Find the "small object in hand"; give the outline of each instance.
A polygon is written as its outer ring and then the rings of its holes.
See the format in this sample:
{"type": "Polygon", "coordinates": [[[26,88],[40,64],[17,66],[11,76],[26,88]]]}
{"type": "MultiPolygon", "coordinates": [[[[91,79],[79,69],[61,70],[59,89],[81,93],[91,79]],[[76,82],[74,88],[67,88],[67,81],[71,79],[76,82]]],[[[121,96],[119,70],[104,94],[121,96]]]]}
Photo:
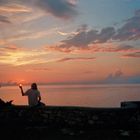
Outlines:
{"type": "Polygon", "coordinates": [[[22,84],[19,84],[19,87],[22,88],[22,84]]]}

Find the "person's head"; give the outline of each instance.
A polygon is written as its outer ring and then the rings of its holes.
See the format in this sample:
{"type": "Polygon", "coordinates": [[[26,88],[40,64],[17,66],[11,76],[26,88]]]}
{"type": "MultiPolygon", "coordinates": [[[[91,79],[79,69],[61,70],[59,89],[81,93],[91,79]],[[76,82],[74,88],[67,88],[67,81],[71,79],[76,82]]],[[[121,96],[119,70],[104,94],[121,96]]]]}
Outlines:
{"type": "Polygon", "coordinates": [[[31,89],[35,90],[39,89],[37,87],[37,84],[36,83],[32,83],[31,85],[31,89]]]}

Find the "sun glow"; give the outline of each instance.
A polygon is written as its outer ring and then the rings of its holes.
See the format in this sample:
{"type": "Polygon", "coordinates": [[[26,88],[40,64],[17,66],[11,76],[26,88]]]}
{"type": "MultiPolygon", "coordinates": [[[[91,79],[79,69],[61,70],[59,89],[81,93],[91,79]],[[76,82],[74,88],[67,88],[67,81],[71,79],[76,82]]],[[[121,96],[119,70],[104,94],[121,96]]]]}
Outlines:
{"type": "Polygon", "coordinates": [[[41,57],[42,57],[42,56],[47,54],[46,52],[40,51],[34,50],[36,51],[32,50],[33,51],[27,50],[29,51],[25,50],[19,50],[17,51],[11,51],[7,52],[1,56],[0,57],[0,63],[9,64],[16,66],[31,64],[35,64],[40,63],[43,61],[41,57]]]}

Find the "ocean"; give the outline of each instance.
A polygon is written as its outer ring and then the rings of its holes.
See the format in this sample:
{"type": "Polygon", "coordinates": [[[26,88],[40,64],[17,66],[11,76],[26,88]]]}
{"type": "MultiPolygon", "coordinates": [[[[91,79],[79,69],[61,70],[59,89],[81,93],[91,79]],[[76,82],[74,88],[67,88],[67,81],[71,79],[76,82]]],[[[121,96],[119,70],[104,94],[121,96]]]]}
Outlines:
{"type": "MultiPolygon", "coordinates": [[[[59,105],[60,106],[75,106],[94,107],[120,107],[120,103],[123,101],[140,101],[140,84],[102,84],[98,85],[97,84],[93,85],[38,85],[38,89],[40,90],[42,98],[42,102],[43,102],[47,105],[55,106],[59,105]]],[[[6,86],[0,88],[0,98],[5,101],[13,100],[13,104],[18,105],[27,105],[28,103],[26,95],[25,97],[21,96],[20,90],[18,86],[6,86]]],[[[31,86],[23,86],[24,91],[26,91],[31,86]]]]}

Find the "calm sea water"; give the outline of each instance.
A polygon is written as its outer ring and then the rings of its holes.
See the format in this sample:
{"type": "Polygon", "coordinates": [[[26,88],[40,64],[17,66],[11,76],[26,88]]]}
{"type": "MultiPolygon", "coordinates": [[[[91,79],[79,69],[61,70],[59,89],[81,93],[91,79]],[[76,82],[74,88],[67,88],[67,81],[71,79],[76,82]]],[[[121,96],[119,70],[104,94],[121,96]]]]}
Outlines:
{"type": "MultiPolygon", "coordinates": [[[[49,85],[38,86],[39,89],[41,93],[42,98],[42,102],[43,102],[47,105],[51,105],[70,106],[77,106],[96,107],[118,107],[120,106],[120,102],[125,101],[132,101],[130,100],[136,101],[140,100],[140,84],[125,84],[117,85],[119,84],[115,85],[71,85],[47,86],[49,85]]],[[[27,105],[27,97],[22,97],[18,86],[9,86],[5,87],[1,87],[0,90],[0,98],[6,101],[13,100],[13,104],[18,105],[27,105]]],[[[31,87],[29,86],[24,86],[23,89],[26,90],[31,87]]]]}

